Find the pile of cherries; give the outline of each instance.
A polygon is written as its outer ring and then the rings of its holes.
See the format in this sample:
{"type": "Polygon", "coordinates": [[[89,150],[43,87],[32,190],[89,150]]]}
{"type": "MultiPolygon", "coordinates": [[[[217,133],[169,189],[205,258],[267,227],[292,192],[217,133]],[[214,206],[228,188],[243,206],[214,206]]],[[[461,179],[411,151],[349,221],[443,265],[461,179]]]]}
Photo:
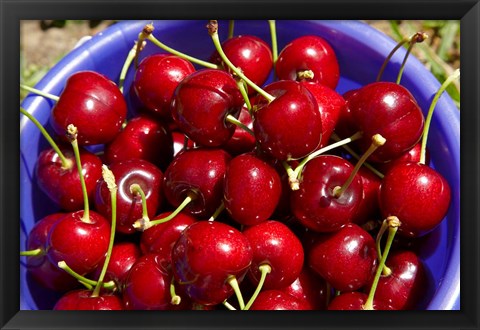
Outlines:
{"type": "Polygon", "coordinates": [[[71,75],[50,113],[51,147],[40,152],[35,169],[37,186],[59,207],[59,212],[37,220],[30,232],[23,254],[31,279],[61,295],[53,309],[213,310],[410,309],[419,308],[428,285],[428,272],[417,253],[415,243],[441,223],[450,206],[450,189],[446,180],[428,165],[428,156],[422,143],[426,130],[425,117],[411,93],[399,83],[377,81],[341,95],[335,91],[341,72],[333,48],[320,36],[308,35],[292,40],[277,54],[267,42],[253,35],[232,35],[220,43],[217,21],[209,21],[205,33],[209,33],[217,50],[205,62],[174,51],[153,54],[136,61],[146,42],[164,45],[152,35],[153,26],[146,26],[124,65],[135,72],[131,88],[124,94],[122,77],[117,83],[96,72],[84,71],[71,75]],[[93,145],[103,145],[101,153],[91,151],[93,145]],[[275,79],[267,84],[272,72],[275,79]]]}

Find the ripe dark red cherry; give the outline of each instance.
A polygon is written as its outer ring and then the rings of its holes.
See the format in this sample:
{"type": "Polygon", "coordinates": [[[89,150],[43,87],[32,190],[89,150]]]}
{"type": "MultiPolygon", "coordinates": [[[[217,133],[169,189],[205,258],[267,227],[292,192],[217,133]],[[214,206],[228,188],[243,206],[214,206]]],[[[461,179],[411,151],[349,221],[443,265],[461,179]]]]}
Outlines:
{"type": "Polygon", "coordinates": [[[154,54],[143,59],[140,63],[135,73],[133,84],[134,91],[144,106],[151,112],[163,118],[167,118],[171,116],[170,109],[170,103],[175,90],[179,83],[186,77],[195,71],[194,66],[188,61],[177,56],[168,54],[154,54]]]}
{"type": "MultiPolygon", "coordinates": [[[[256,145],[256,141],[254,136],[253,136],[243,128],[237,126],[233,135],[226,143],[223,147],[223,149],[233,156],[253,151],[256,145]]],[[[238,118],[239,121],[246,126],[251,130],[253,130],[253,119],[245,105],[242,109],[238,118]]]]}
{"type": "Polygon", "coordinates": [[[340,77],[339,66],[335,52],[326,40],[318,36],[309,35],[300,37],[287,44],[280,53],[275,67],[275,71],[278,79],[301,80],[297,73],[311,69],[314,75],[312,79],[305,79],[323,84],[335,90],[340,77]]]}
{"type": "Polygon", "coordinates": [[[173,247],[172,256],[173,271],[176,281],[181,285],[182,289],[194,302],[206,305],[215,305],[221,303],[232,295],[234,291],[228,282],[231,277],[235,277],[238,282],[242,281],[252,262],[252,250],[248,240],[241,232],[226,224],[215,221],[198,221],[185,229],[173,247]]]}
{"type": "Polygon", "coordinates": [[[326,281],[308,267],[304,267],[296,280],[287,287],[280,290],[295,297],[298,299],[306,301],[309,305],[309,309],[316,310],[325,310],[327,302],[328,289],[326,281]]]}
{"type": "Polygon", "coordinates": [[[83,289],[80,290],[70,291],[60,298],[54,307],[54,310],[124,310],[123,305],[121,299],[117,295],[110,293],[102,293],[96,297],[92,297],[92,291],[83,289]]]}
{"type": "MultiPolygon", "coordinates": [[[[35,168],[36,177],[36,181],[41,190],[55,203],[59,205],[63,210],[70,211],[76,211],[82,208],[84,203],[80,179],[75,161],[74,153],[71,146],[61,146],[60,150],[71,163],[71,167],[67,168],[62,168],[62,163],[57,153],[52,149],[48,149],[41,152],[37,160],[35,168]]],[[[87,192],[89,199],[93,199],[96,183],[101,177],[101,172],[102,162],[99,157],[80,147],[80,155],[83,173],[87,192]]]]}
{"type": "Polygon", "coordinates": [[[380,189],[380,206],[383,217],[392,215],[397,216],[401,223],[398,232],[401,236],[416,237],[421,236],[429,232],[438,226],[447,213],[450,205],[451,195],[451,190],[447,181],[441,174],[430,167],[419,163],[403,162],[390,169],[383,179],[380,189]]]}
{"type": "Polygon", "coordinates": [[[202,69],[191,74],[182,80],[175,91],[171,104],[172,116],[179,129],[195,142],[201,145],[209,147],[217,147],[222,145],[228,141],[233,135],[236,126],[226,121],[228,115],[238,118],[244,103],[243,98],[233,77],[228,73],[222,70],[208,69],[202,69]]]}
{"type": "Polygon", "coordinates": [[[279,176],[275,169],[265,161],[252,154],[246,153],[233,158],[230,162],[225,175],[224,188],[224,204],[226,209],[233,219],[239,223],[248,226],[257,224],[268,219],[275,210],[281,194],[281,181],[279,176]]]}
{"type": "Polygon", "coordinates": [[[377,263],[377,254],[374,241],[370,234],[357,225],[352,223],[346,225],[339,230],[335,232],[327,234],[319,234],[316,240],[310,248],[308,256],[308,263],[312,269],[321,276],[336,289],[340,291],[354,291],[359,289],[370,283],[373,277],[377,263]]]}
{"type": "Polygon", "coordinates": [[[250,310],[309,310],[311,309],[307,302],[299,299],[279,290],[266,290],[259,293],[254,302],[250,308],[250,310]]]}
{"type": "Polygon", "coordinates": [[[81,71],[71,75],[68,79],[64,89],[60,96],[58,101],[54,106],[50,118],[50,122],[55,132],[60,136],[64,136],[68,125],[72,124],[78,128],[78,145],[90,145],[106,143],[110,142],[119,133],[126,118],[127,110],[126,102],[118,87],[110,80],[105,76],[92,71],[81,71]]]}
{"type": "Polygon", "coordinates": [[[413,147],[419,141],[423,131],[424,123],[424,117],[420,108],[411,93],[404,87],[395,83],[389,82],[376,82],[362,87],[357,90],[346,99],[346,106],[351,113],[352,118],[358,131],[363,131],[363,136],[361,140],[356,141],[363,151],[367,150],[371,143],[372,135],[379,134],[386,139],[386,143],[377,150],[370,156],[369,161],[386,162],[395,159],[413,147]]]}
{"type": "MultiPolygon", "coordinates": [[[[362,292],[346,292],[335,297],[330,303],[327,310],[364,310],[364,305],[367,300],[368,295],[362,292]]],[[[381,301],[374,299],[373,304],[373,310],[392,310],[391,306],[389,306],[381,301]]]]}

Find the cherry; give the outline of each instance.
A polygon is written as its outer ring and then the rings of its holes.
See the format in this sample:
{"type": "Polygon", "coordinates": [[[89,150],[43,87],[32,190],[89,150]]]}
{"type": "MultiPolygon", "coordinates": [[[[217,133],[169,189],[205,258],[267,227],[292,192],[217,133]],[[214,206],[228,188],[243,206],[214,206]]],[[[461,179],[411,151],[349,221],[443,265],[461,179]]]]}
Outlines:
{"type": "MultiPolygon", "coordinates": [[[[415,146],[397,158],[389,162],[385,163],[374,164],[384,173],[388,172],[390,168],[394,167],[397,163],[402,162],[420,162],[422,143],[418,142],[415,146]]],[[[425,163],[427,166],[430,162],[430,158],[428,150],[426,150],[425,163]]]]}
{"type": "Polygon", "coordinates": [[[230,161],[225,175],[224,184],[224,204],[226,209],[232,218],[239,223],[248,226],[257,224],[268,219],[275,210],[281,194],[281,185],[280,178],[276,170],[265,161],[257,157],[254,154],[248,153],[235,157],[230,161]]]}
{"type": "Polygon", "coordinates": [[[365,286],[372,280],[377,263],[377,253],[374,241],[370,234],[355,224],[351,223],[346,225],[336,232],[325,234],[319,234],[316,240],[310,248],[308,256],[308,263],[312,269],[321,276],[336,289],[340,291],[355,291],[365,286]]]}
{"type": "Polygon", "coordinates": [[[255,300],[250,309],[251,310],[311,310],[310,306],[305,300],[301,300],[282,291],[278,290],[265,290],[260,293],[255,300]]]}
{"type": "MultiPolygon", "coordinates": [[[[367,301],[368,295],[364,293],[354,291],[356,292],[344,292],[337,296],[332,300],[328,306],[328,310],[364,310],[364,306],[366,301],[367,301]]],[[[373,310],[392,310],[392,307],[378,300],[373,300],[373,310]]]]}
{"type": "MultiPolygon", "coordinates": [[[[143,209],[140,194],[132,190],[132,185],[137,184],[145,195],[148,216],[153,217],[160,207],[163,201],[162,186],[163,188],[163,175],[162,171],[148,161],[140,159],[129,159],[131,160],[122,161],[111,164],[110,168],[115,176],[118,187],[117,200],[117,231],[127,234],[135,233],[133,225],[138,219],[142,218],[142,213],[143,209]]],[[[107,218],[111,218],[111,199],[107,184],[104,180],[100,180],[97,185],[94,203],[98,212],[107,218]]]]}
{"type": "Polygon", "coordinates": [[[67,125],[73,124],[79,129],[78,141],[79,145],[89,145],[107,143],[111,141],[120,132],[123,123],[126,118],[127,110],[126,102],[122,94],[116,85],[105,76],[92,71],[81,71],[71,75],[68,79],[64,89],[57,102],[52,109],[52,114],[50,117],[50,122],[55,132],[63,137],[67,129],[67,125]]]}
{"type": "Polygon", "coordinates": [[[321,155],[309,161],[303,169],[302,176],[299,189],[291,192],[291,206],[292,212],[299,221],[306,227],[319,232],[330,232],[335,231],[353,220],[354,215],[363,196],[363,191],[361,181],[359,177],[355,176],[352,182],[344,192],[338,198],[334,192],[335,188],[343,185],[349,177],[353,170],[353,166],[347,161],[341,157],[330,155],[321,155]]]}
{"type": "MultiPolygon", "coordinates": [[[[246,76],[257,85],[263,85],[266,81],[273,67],[272,53],[268,44],[258,37],[251,35],[239,35],[228,39],[222,43],[222,48],[225,54],[228,58],[236,67],[241,69],[246,76]]],[[[216,50],[210,59],[211,62],[221,65],[229,72],[228,67],[223,61],[216,50]]],[[[253,89],[249,88],[249,94],[254,93],[253,89]]]]}
{"type": "Polygon", "coordinates": [[[449,184],[441,174],[428,166],[420,163],[415,163],[403,162],[390,169],[383,179],[380,189],[380,207],[383,216],[395,215],[400,221],[399,234],[410,237],[422,236],[437,227],[445,216],[450,206],[451,192],[449,184]]]}
{"type": "Polygon", "coordinates": [[[247,239],[241,232],[226,224],[214,221],[198,221],[185,229],[173,247],[172,256],[173,272],[176,280],[186,293],[194,302],[206,305],[215,305],[223,302],[233,294],[232,281],[241,282],[246,274],[252,262],[252,249],[247,239]]]}
{"type": "Polygon", "coordinates": [[[173,131],[172,134],[173,142],[174,154],[174,158],[181,150],[186,149],[190,149],[194,147],[195,145],[193,141],[186,136],[186,135],[179,131],[173,131]]]}
{"type": "Polygon", "coordinates": [[[164,190],[166,199],[175,207],[179,206],[188,196],[192,196],[192,201],[185,207],[184,211],[188,214],[198,217],[209,217],[218,208],[222,201],[224,178],[231,156],[221,149],[211,148],[199,148],[181,151],[173,160],[165,172],[164,181],[164,190]]]}
{"type": "Polygon", "coordinates": [[[116,137],[113,141],[106,145],[104,151],[107,164],[111,164],[117,162],[132,159],[144,159],[155,165],[164,171],[173,158],[173,141],[172,136],[164,124],[150,116],[144,115],[140,115],[128,121],[127,125],[116,137]]]}
{"type": "Polygon", "coordinates": [[[248,276],[255,284],[259,283],[261,275],[259,267],[265,264],[269,265],[271,269],[263,284],[263,288],[268,289],[281,289],[293,283],[298,277],[302,269],[304,260],[304,253],[302,245],[300,241],[294,233],[284,224],[280,222],[272,220],[268,220],[247,228],[242,232],[250,243],[253,253],[253,259],[248,276]]]}
{"type": "Polygon", "coordinates": [[[195,71],[194,66],[188,61],[177,56],[168,54],[154,54],[143,59],[140,63],[136,71],[132,85],[136,94],[140,100],[149,111],[158,115],[163,118],[170,117],[170,103],[175,90],[180,82],[186,77],[195,71]]]}
{"type": "Polygon", "coordinates": [[[392,160],[400,156],[413,147],[419,141],[423,131],[424,123],[424,118],[421,110],[411,93],[404,87],[395,83],[387,82],[376,82],[364,86],[357,90],[346,99],[347,107],[351,112],[352,118],[358,130],[363,132],[363,138],[357,141],[362,150],[366,150],[370,144],[372,135],[380,134],[388,141],[371,156],[371,161],[384,162],[392,160]]]}
{"type": "Polygon", "coordinates": [[[53,309],[56,310],[124,310],[123,305],[121,299],[117,295],[109,293],[103,293],[96,297],[92,297],[90,290],[81,289],[68,292],[58,300],[53,309]]]}
{"type": "MultiPolygon", "coordinates": [[[[238,126],[236,126],[233,136],[221,147],[225,150],[230,154],[234,156],[253,151],[256,145],[255,137],[244,129],[238,126]]],[[[241,111],[238,120],[244,125],[251,130],[253,130],[253,119],[249,112],[248,107],[244,106],[241,111]]]]}
{"type": "MultiPolygon", "coordinates": [[[[58,153],[53,149],[47,149],[41,152],[37,160],[35,167],[36,181],[41,190],[54,202],[60,206],[63,210],[70,211],[75,211],[81,208],[84,202],[78,169],[74,166],[75,162],[74,152],[71,147],[63,146],[59,146],[61,151],[69,165],[65,167],[58,153]]],[[[97,181],[101,178],[101,169],[102,163],[99,157],[84,149],[80,149],[80,156],[82,160],[82,170],[85,181],[88,197],[92,199],[97,181]]]]}
{"type": "Polygon", "coordinates": [[[309,35],[297,38],[285,46],[278,56],[275,68],[276,76],[281,80],[289,79],[290,80],[305,80],[317,82],[327,86],[332,89],[336,88],[340,77],[338,61],[334,50],[326,40],[318,36],[309,35]],[[303,78],[301,74],[306,71],[312,71],[314,77],[310,78],[303,78]]]}
{"type": "Polygon", "coordinates": [[[380,211],[378,198],[380,190],[380,186],[382,181],[380,177],[367,168],[362,166],[357,173],[361,180],[363,189],[363,197],[361,200],[352,220],[352,222],[362,225],[363,224],[370,220],[378,218],[380,211]]]}
{"type": "Polygon", "coordinates": [[[202,69],[191,74],[182,80],[175,91],[172,101],[172,116],[179,129],[195,142],[201,145],[211,147],[217,147],[223,145],[232,137],[236,126],[227,121],[228,116],[238,117],[244,102],[239,90],[237,84],[231,75],[225,71],[212,69],[202,69]]]}

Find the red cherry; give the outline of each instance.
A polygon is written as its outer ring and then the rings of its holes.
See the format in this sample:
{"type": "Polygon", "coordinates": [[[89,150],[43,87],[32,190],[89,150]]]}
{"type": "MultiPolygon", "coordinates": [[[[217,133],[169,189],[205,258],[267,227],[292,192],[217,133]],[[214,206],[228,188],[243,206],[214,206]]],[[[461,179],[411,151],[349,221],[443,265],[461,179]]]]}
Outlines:
{"type": "Polygon", "coordinates": [[[174,131],[172,132],[173,144],[173,150],[174,148],[173,155],[174,157],[182,150],[185,148],[185,139],[187,138],[187,149],[191,149],[195,146],[194,142],[190,139],[188,139],[185,134],[179,131],[174,131]]]}
{"type": "Polygon", "coordinates": [[[308,256],[308,263],[312,269],[321,276],[336,289],[340,291],[355,291],[367,285],[373,278],[377,262],[377,255],[375,242],[368,232],[364,230],[356,224],[351,223],[346,225],[338,231],[327,234],[319,234],[316,240],[311,247],[308,256]]]}
{"type": "Polygon", "coordinates": [[[451,190],[449,185],[445,178],[438,172],[426,165],[419,163],[402,162],[390,169],[383,179],[380,190],[380,206],[383,217],[392,215],[396,216],[400,220],[401,224],[397,232],[401,235],[411,237],[421,236],[429,232],[439,225],[447,213],[450,205],[451,195],[451,190]]]}
{"type": "Polygon", "coordinates": [[[288,294],[282,291],[276,290],[266,290],[259,293],[254,302],[250,308],[250,310],[309,310],[311,309],[307,302],[299,299],[288,294]]]}
{"type": "Polygon", "coordinates": [[[120,299],[117,295],[109,293],[102,293],[96,297],[91,297],[92,291],[83,289],[68,292],[58,300],[53,309],[56,310],[123,310],[123,305],[120,299]]]}
{"type": "Polygon", "coordinates": [[[326,306],[328,293],[327,292],[328,289],[326,281],[310,269],[311,268],[304,267],[296,280],[287,287],[280,290],[291,295],[300,300],[306,301],[309,305],[309,309],[318,310],[325,310],[326,306]]]}
{"type": "Polygon", "coordinates": [[[233,275],[238,283],[242,281],[252,262],[252,250],[248,240],[241,232],[230,226],[216,221],[200,221],[191,225],[184,230],[174,246],[172,252],[173,273],[177,282],[194,302],[206,305],[215,305],[221,303],[233,294],[233,290],[228,281],[233,275]]]}
{"type": "Polygon", "coordinates": [[[379,218],[380,211],[378,198],[380,190],[380,186],[382,181],[379,176],[378,176],[369,169],[363,166],[359,170],[357,174],[360,178],[362,183],[363,191],[363,197],[361,200],[352,220],[352,222],[356,223],[361,225],[370,220],[374,219],[379,218]]]}
{"type": "MultiPolygon", "coordinates": [[[[234,156],[253,151],[256,145],[256,141],[254,136],[253,136],[243,128],[236,126],[233,136],[221,147],[230,154],[234,156]]],[[[253,119],[245,105],[242,109],[238,118],[239,121],[253,131],[253,119]]]]}
{"type": "Polygon", "coordinates": [[[111,141],[119,133],[126,118],[127,110],[126,102],[118,87],[110,80],[105,76],[92,71],[81,71],[71,75],[68,79],[62,93],[60,94],[58,102],[53,107],[50,122],[55,132],[60,136],[64,136],[68,125],[72,124],[78,128],[78,145],[89,145],[107,143],[111,141]]]}
{"type": "Polygon", "coordinates": [[[226,209],[232,218],[239,223],[248,226],[257,224],[266,220],[272,215],[278,203],[281,193],[281,185],[280,178],[276,170],[265,161],[257,157],[253,154],[243,154],[233,158],[230,162],[225,175],[224,184],[224,204],[226,209]]]}
{"type": "Polygon", "coordinates": [[[186,77],[195,71],[194,66],[188,61],[177,56],[168,54],[154,54],[143,59],[140,63],[136,71],[132,85],[136,94],[140,100],[149,111],[158,115],[164,118],[170,117],[170,103],[175,90],[179,83],[186,77]]]}
{"type": "MultiPolygon", "coordinates": [[[[385,163],[379,163],[375,165],[378,169],[384,173],[386,173],[398,163],[401,162],[420,162],[421,147],[422,143],[420,140],[415,146],[397,158],[389,162],[385,163]]],[[[430,158],[429,154],[428,149],[426,149],[425,158],[425,163],[427,166],[430,162],[430,158]]]]}
{"type": "MultiPolygon", "coordinates": [[[[360,292],[345,292],[334,298],[330,303],[327,310],[364,310],[363,307],[368,298],[367,294],[360,292]]],[[[381,301],[374,299],[373,304],[373,310],[392,310],[393,308],[385,304],[381,301]]]]}
{"type": "Polygon", "coordinates": [[[340,77],[338,61],[335,52],[328,42],[319,36],[311,36],[300,37],[287,44],[280,53],[275,67],[275,71],[278,79],[300,80],[298,73],[303,71],[310,70],[314,73],[313,79],[307,79],[309,80],[320,83],[329,87],[335,89],[338,83],[340,77]]]}
{"type": "Polygon", "coordinates": [[[179,129],[195,142],[201,145],[209,147],[217,147],[223,145],[232,137],[236,126],[226,121],[228,115],[238,118],[244,102],[234,78],[228,73],[222,70],[208,69],[202,69],[191,74],[180,83],[175,91],[172,101],[172,116],[179,129]]]}
{"type": "MultiPolygon", "coordinates": [[[[75,158],[74,153],[71,147],[63,146],[59,148],[66,158],[73,165],[69,168],[63,168],[62,163],[57,153],[52,149],[48,149],[41,152],[37,160],[35,171],[38,185],[41,189],[52,201],[60,206],[63,210],[70,211],[75,211],[82,208],[84,202],[80,180],[77,167],[75,164],[75,158]]],[[[102,163],[99,157],[89,152],[84,149],[80,148],[80,155],[82,166],[82,172],[84,176],[87,193],[90,199],[92,199],[97,181],[101,178],[101,171],[102,163]]]]}

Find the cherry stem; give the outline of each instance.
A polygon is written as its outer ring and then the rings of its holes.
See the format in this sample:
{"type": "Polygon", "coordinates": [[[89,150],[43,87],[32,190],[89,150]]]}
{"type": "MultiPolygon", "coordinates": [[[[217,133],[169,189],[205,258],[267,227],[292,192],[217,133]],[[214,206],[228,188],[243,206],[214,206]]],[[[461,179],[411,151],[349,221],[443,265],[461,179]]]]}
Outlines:
{"type": "Polygon", "coordinates": [[[383,74],[387,64],[388,64],[391,58],[397,50],[410,40],[409,39],[408,37],[405,37],[393,48],[384,61],[378,73],[376,78],[376,82],[379,82],[383,74]]]}
{"type": "Polygon", "coordinates": [[[144,46],[145,40],[148,36],[152,34],[154,29],[153,24],[154,23],[150,23],[150,24],[145,25],[141,32],[139,33],[137,41],[137,45],[139,44],[143,46],[140,48],[137,47],[134,59],[134,62],[135,68],[138,68],[138,61],[140,53],[144,46]]]}
{"type": "Polygon", "coordinates": [[[218,207],[214,213],[208,220],[209,221],[214,221],[221,213],[225,208],[225,205],[223,201],[221,201],[221,203],[219,207],[218,207]]]}
{"type": "Polygon", "coordinates": [[[33,250],[20,251],[20,256],[41,256],[45,255],[45,253],[44,249],[38,248],[33,250]]]}
{"type": "Polygon", "coordinates": [[[221,69],[221,66],[205,61],[199,59],[188,55],[178,51],[160,42],[152,33],[145,38],[160,48],[168,52],[181,58],[210,69],[221,69]]]}
{"type": "Polygon", "coordinates": [[[170,290],[171,300],[171,304],[175,305],[179,305],[181,302],[181,297],[176,294],[174,282],[174,277],[172,277],[170,284],[170,290]]]}
{"type": "Polygon", "coordinates": [[[76,163],[81,185],[84,202],[84,213],[82,217],[82,221],[86,223],[90,223],[89,210],[89,199],[86,186],[85,179],[83,174],[77,137],[78,133],[78,129],[72,124],[67,125],[67,136],[73,148],[76,163]]]}
{"type": "Polygon", "coordinates": [[[20,84],[20,88],[21,88],[30,92],[44,97],[52,100],[56,102],[58,102],[59,98],[60,97],[55,95],[39,90],[34,88],[23,84],[20,84]]]}
{"type": "MultiPolygon", "coordinates": [[[[376,246],[378,258],[379,263],[382,258],[381,243],[382,238],[385,232],[389,227],[389,224],[387,219],[386,219],[382,222],[382,226],[380,228],[376,238],[376,246]]],[[[388,268],[386,264],[382,272],[383,274],[388,276],[391,272],[390,268],[388,268]]]]}
{"type": "Polygon", "coordinates": [[[118,85],[121,92],[123,93],[124,87],[125,78],[128,70],[131,64],[137,57],[139,53],[144,47],[146,43],[145,41],[142,41],[139,48],[139,43],[135,42],[134,46],[132,48],[129,52],[127,56],[121,71],[119,79],[119,83],[118,85]]]}
{"type": "Polygon", "coordinates": [[[326,306],[328,306],[329,305],[332,299],[332,288],[330,283],[326,282],[326,298],[325,296],[326,306]]]}
{"type": "Polygon", "coordinates": [[[248,133],[254,137],[255,137],[254,132],[244,124],[236,118],[230,114],[226,116],[226,121],[227,121],[239,127],[244,130],[248,133]]]}
{"type": "Polygon", "coordinates": [[[266,92],[253,82],[241,72],[241,70],[234,66],[232,62],[228,58],[224,52],[218,35],[218,22],[215,20],[210,20],[207,26],[208,30],[213,42],[216,49],[223,61],[237,76],[243,80],[253,89],[258,93],[264,97],[268,102],[272,102],[275,98],[271,95],[266,92]]]}
{"type": "Polygon", "coordinates": [[[243,98],[244,98],[245,103],[250,114],[251,114],[252,110],[252,108],[250,100],[248,96],[247,87],[245,81],[241,80],[237,80],[237,85],[243,98]]]}
{"type": "Polygon", "coordinates": [[[268,20],[268,22],[270,30],[271,37],[272,51],[272,58],[274,66],[275,66],[276,63],[278,58],[278,49],[277,40],[276,25],[276,21],[274,20],[268,20]]]}
{"type": "Polygon", "coordinates": [[[302,81],[300,80],[313,79],[314,77],[314,72],[311,70],[304,70],[306,71],[301,71],[297,72],[297,80],[302,81]]]}
{"type": "Polygon", "coordinates": [[[236,310],[235,306],[234,308],[230,303],[229,304],[226,300],[221,303],[228,309],[231,310],[236,310]]]}
{"type": "MultiPolygon", "coordinates": [[[[366,161],[362,164],[370,170],[376,175],[380,178],[383,179],[384,176],[385,175],[371,165],[366,161]]],[[[358,161],[360,158],[360,156],[351,148],[347,145],[342,145],[342,147],[358,161]]],[[[339,136],[335,133],[334,132],[331,136],[332,139],[337,142],[341,140],[339,136]]]]}
{"type": "Polygon", "coordinates": [[[100,290],[109,264],[113,248],[116,228],[117,204],[117,193],[118,189],[115,182],[115,178],[113,173],[106,165],[102,165],[102,176],[107,185],[110,193],[111,201],[111,208],[112,212],[111,219],[111,227],[110,238],[108,247],[102,270],[98,279],[98,282],[91,296],[92,297],[98,297],[100,293],[100,290]]]}
{"type": "Polygon", "coordinates": [[[343,145],[359,139],[363,136],[363,132],[357,132],[350,137],[328,145],[312,153],[303,159],[298,165],[293,172],[294,173],[289,174],[289,179],[290,185],[292,190],[298,190],[298,184],[294,184],[299,182],[301,173],[305,165],[311,160],[328,151],[343,145]]]}
{"type": "MultiPolygon", "coordinates": [[[[76,279],[81,283],[85,285],[86,284],[90,286],[89,288],[93,288],[92,287],[97,285],[99,283],[98,282],[87,278],[77,273],[67,265],[65,261],[61,261],[59,262],[58,263],[58,267],[63,270],[76,279]]],[[[102,288],[112,290],[116,289],[116,285],[114,281],[112,279],[111,281],[103,283],[102,284],[102,288]]]]}
{"type": "Polygon", "coordinates": [[[143,228],[144,227],[148,226],[147,223],[149,223],[150,219],[148,215],[148,212],[146,200],[146,196],[143,190],[139,184],[135,183],[130,186],[130,192],[133,194],[138,194],[141,196],[142,208],[142,218],[136,221],[135,224],[138,222],[141,222],[143,228]]]}
{"type": "Polygon", "coordinates": [[[372,136],[372,143],[365,153],[364,153],[360,159],[356,164],[354,168],[346,182],[340,187],[340,186],[335,187],[333,191],[333,195],[337,198],[339,198],[345,190],[349,187],[360,168],[368,157],[379,147],[384,145],[386,141],[380,134],[376,134],[372,136]]]}
{"type": "Polygon", "coordinates": [[[235,20],[229,20],[228,38],[229,39],[231,39],[234,35],[234,30],[235,20]]]}
{"type": "Polygon", "coordinates": [[[428,35],[423,32],[417,32],[409,38],[409,46],[408,48],[405,56],[402,63],[398,74],[396,83],[400,85],[401,77],[402,77],[405,65],[408,58],[414,45],[417,43],[422,42],[429,37],[428,36],[428,35]]]}
{"type": "Polygon", "coordinates": [[[382,257],[379,264],[371,287],[369,293],[368,297],[363,307],[364,310],[373,310],[373,301],[376,289],[381,275],[392,244],[394,238],[398,228],[401,224],[398,218],[394,216],[391,216],[386,219],[388,223],[388,235],[387,240],[382,257]]]}
{"type": "Polygon", "coordinates": [[[73,164],[73,162],[65,157],[56,143],[51,136],[45,129],[38,121],[38,120],[24,109],[25,108],[20,107],[20,112],[24,115],[35,124],[35,125],[40,131],[44,137],[48,142],[54,151],[56,152],[60,159],[62,164],[62,169],[68,169],[72,168],[73,164]]]}
{"type": "Polygon", "coordinates": [[[252,295],[252,296],[245,307],[244,310],[248,310],[252,305],[260,292],[264,284],[267,274],[269,274],[272,270],[270,265],[266,264],[263,264],[259,266],[260,273],[261,271],[261,276],[258,284],[256,289],[252,295]]]}
{"type": "Polygon", "coordinates": [[[191,202],[197,198],[197,194],[195,192],[191,191],[190,191],[187,196],[181,204],[169,215],[163,218],[151,221],[144,223],[137,221],[133,224],[134,228],[138,229],[142,231],[143,231],[153,226],[170,221],[172,219],[177,215],[191,202]]]}
{"type": "Polygon", "coordinates": [[[232,275],[228,277],[227,282],[233,289],[236,295],[239,305],[239,306],[242,311],[245,307],[245,305],[243,297],[240,289],[239,284],[235,276],[232,275]]]}
{"type": "Polygon", "coordinates": [[[439,89],[435,95],[430,105],[425,122],[423,131],[421,148],[420,159],[420,164],[425,164],[426,152],[426,148],[429,130],[434,110],[440,96],[446,89],[450,83],[457,79],[460,75],[460,69],[456,69],[444,82],[439,89]]]}

